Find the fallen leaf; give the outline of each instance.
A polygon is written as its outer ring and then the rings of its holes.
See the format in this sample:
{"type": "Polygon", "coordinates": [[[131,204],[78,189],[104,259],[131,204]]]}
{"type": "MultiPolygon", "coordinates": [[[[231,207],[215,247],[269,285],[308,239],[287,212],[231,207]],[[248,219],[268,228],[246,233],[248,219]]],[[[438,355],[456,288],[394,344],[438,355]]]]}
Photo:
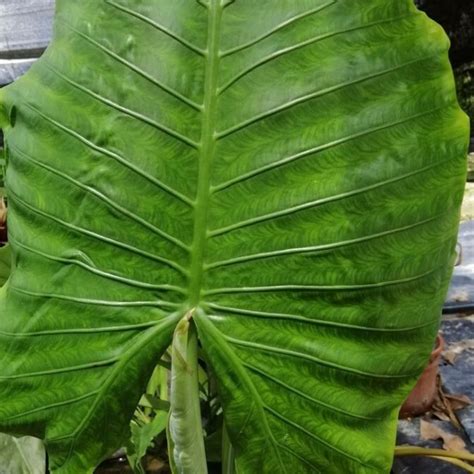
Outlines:
{"type": "Polygon", "coordinates": [[[436,440],[441,439],[443,442],[443,449],[450,451],[464,451],[469,452],[465,449],[466,445],[462,438],[456,435],[447,432],[442,429],[438,426],[434,424],[422,419],[420,422],[420,432],[422,440],[436,440]]]}
{"type": "Polygon", "coordinates": [[[446,399],[448,400],[453,411],[456,411],[464,408],[472,404],[473,403],[467,395],[452,394],[444,394],[446,399]]]}
{"type": "Polygon", "coordinates": [[[454,365],[456,359],[458,354],[455,351],[451,350],[447,350],[442,353],[443,360],[444,359],[448,364],[453,365],[454,365]]]}
{"type": "Polygon", "coordinates": [[[459,291],[459,293],[455,294],[453,298],[454,301],[458,303],[464,303],[469,301],[470,299],[469,293],[466,291],[459,291]]]}
{"type": "Polygon", "coordinates": [[[450,417],[440,410],[433,410],[432,413],[433,416],[442,421],[450,421],[450,417]]]}
{"type": "Polygon", "coordinates": [[[458,429],[462,429],[459,421],[451,404],[450,400],[448,400],[444,391],[442,383],[441,377],[442,376],[438,375],[437,380],[437,396],[436,403],[438,410],[444,412],[449,418],[452,424],[458,429]]]}
{"type": "Polygon", "coordinates": [[[161,472],[168,472],[167,468],[165,471],[167,465],[165,462],[160,459],[159,459],[152,457],[147,457],[146,462],[146,468],[147,472],[155,474],[156,473],[157,474],[161,472]]]}
{"type": "Polygon", "coordinates": [[[449,362],[452,359],[454,359],[466,350],[474,350],[474,339],[464,339],[466,340],[459,341],[455,343],[449,344],[447,348],[443,353],[443,358],[449,362]]]}

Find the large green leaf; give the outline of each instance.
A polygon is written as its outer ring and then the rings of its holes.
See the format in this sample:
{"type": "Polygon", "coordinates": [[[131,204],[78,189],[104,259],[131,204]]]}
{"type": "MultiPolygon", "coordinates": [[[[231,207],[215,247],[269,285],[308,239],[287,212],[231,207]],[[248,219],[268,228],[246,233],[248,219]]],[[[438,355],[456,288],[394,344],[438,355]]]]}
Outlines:
{"type": "Polygon", "coordinates": [[[1,296],[0,428],[4,431],[35,435],[46,440],[54,473],[85,473],[120,444],[155,363],[172,340],[173,330],[185,314],[194,319],[205,354],[218,380],[227,429],[235,451],[238,473],[387,473],[391,462],[398,408],[426,362],[438,324],[440,310],[451,270],[465,170],[468,120],[458,107],[447,54],[448,42],[441,29],[416,10],[411,0],[106,0],[58,1],[54,42],[26,76],[2,92],[8,149],[7,184],[10,208],[9,227],[15,269],[1,296]]]}

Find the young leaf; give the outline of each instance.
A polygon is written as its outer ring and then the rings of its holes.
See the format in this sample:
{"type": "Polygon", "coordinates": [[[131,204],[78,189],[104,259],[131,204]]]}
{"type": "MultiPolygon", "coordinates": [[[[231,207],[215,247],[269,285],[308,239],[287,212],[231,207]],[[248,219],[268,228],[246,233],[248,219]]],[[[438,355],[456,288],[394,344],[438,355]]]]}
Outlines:
{"type": "Polygon", "coordinates": [[[167,436],[172,440],[169,445],[173,447],[169,454],[173,459],[173,471],[179,474],[193,474],[197,472],[207,474],[207,468],[200,408],[200,399],[198,377],[198,345],[196,331],[190,319],[194,313],[190,311],[180,322],[177,327],[173,339],[170,408],[170,413],[167,436]]]}
{"type": "Polygon", "coordinates": [[[168,416],[167,412],[160,411],[156,413],[156,415],[149,423],[139,424],[133,420],[131,423],[131,437],[127,451],[127,457],[131,466],[135,473],[140,474],[146,474],[141,464],[141,460],[145,455],[148,449],[152,444],[153,440],[161,433],[165,431],[167,426],[168,416]]]}
{"type": "Polygon", "coordinates": [[[0,472],[7,474],[45,474],[46,468],[46,461],[45,450],[42,442],[38,439],[30,437],[17,438],[0,433],[0,472]]]}
{"type": "Polygon", "coordinates": [[[458,215],[465,180],[468,122],[458,105],[447,55],[448,41],[442,30],[414,7],[412,0],[175,0],[66,0],[58,2],[54,40],[45,54],[21,80],[2,91],[2,115],[8,148],[7,181],[10,239],[16,267],[0,298],[0,337],[3,362],[0,369],[0,430],[45,438],[55,474],[86,473],[121,444],[136,405],[157,361],[170,343],[178,322],[191,310],[207,363],[217,378],[237,473],[385,473],[391,465],[398,409],[428,359],[454,259],[458,215]]]}

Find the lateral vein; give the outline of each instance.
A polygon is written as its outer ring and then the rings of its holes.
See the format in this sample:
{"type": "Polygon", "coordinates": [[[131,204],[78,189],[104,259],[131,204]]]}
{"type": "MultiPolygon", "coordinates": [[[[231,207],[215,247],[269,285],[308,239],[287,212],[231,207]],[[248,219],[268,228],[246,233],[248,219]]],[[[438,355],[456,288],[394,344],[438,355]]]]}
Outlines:
{"type": "Polygon", "coordinates": [[[65,82],[87,95],[116,110],[148,125],[191,147],[198,150],[199,144],[188,137],[175,130],[174,130],[167,126],[158,122],[143,114],[130,109],[121,105],[82,85],[68,77],[53,66],[47,61],[44,58],[41,63],[54,74],[65,82]]]}
{"type": "Polygon", "coordinates": [[[64,21],[62,23],[72,31],[82,38],[102,51],[106,54],[127,67],[135,72],[142,77],[180,101],[196,111],[201,111],[202,107],[201,105],[193,101],[177,91],[168,86],[161,81],[153,77],[148,73],[143,70],[136,65],[130,62],[84,33],[78,30],[68,23],[64,21]]]}
{"type": "Polygon", "coordinates": [[[315,146],[289,156],[267,164],[219,184],[213,188],[213,192],[226,188],[277,168],[291,163],[301,159],[335,147],[377,132],[410,122],[415,119],[429,115],[446,108],[446,104],[429,110],[408,116],[402,119],[367,129],[323,144],[315,146]]]}
{"type": "Polygon", "coordinates": [[[219,88],[218,93],[220,95],[250,73],[264,65],[292,52],[310,45],[312,45],[324,40],[329,39],[341,35],[384,24],[402,20],[415,15],[411,14],[394,18],[386,19],[362,25],[357,26],[343,30],[322,34],[274,52],[262,58],[249,66],[238,73],[219,88]]]}
{"type": "Polygon", "coordinates": [[[92,195],[97,199],[103,202],[123,215],[138,223],[159,236],[183,249],[189,249],[183,242],[160,229],[145,219],[117,203],[113,200],[95,189],[82,183],[74,178],[50,166],[35,159],[26,153],[16,147],[13,147],[16,152],[30,162],[43,169],[69,182],[75,186],[92,195]]]}
{"type": "Polygon", "coordinates": [[[340,200],[341,200],[371,191],[409,178],[433,169],[451,160],[449,159],[436,162],[421,168],[415,169],[400,175],[396,176],[359,188],[307,202],[259,216],[244,220],[228,226],[210,231],[208,235],[212,237],[221,235],[246,227],[270,220],[290,215],[302,211],[340,200]]]}
{"type": "Polygon", "coordinates": [[[288,26],[298,21],[314,14],[322,11],[331,6],[335,4],[339,0],[332,0],[310,10],[294,16],[286,20],[259,36],[247,42],[235,47],[221,53],[222,58],[241,51],[250,47],[256,44],[269,37],[288,26]]]}
{"type": "Polygon", "coordinates": [[[174,32],[170,29],[162,25],[148,17],[136,11],[119,4],[112,0],[105,0],[106,3],[115,8],[121,11],[137,18],[148,24],[159,31],[165,34],[187,48],[200,56],[205,56],[205,51],[200,48],[196,46],[191,42],[182,37],[174,32]]]}
{"type": "Polygon", "coordinates": [[[190,207],[193,207],[193,203],[190,199],[156,178],[152,176],[134,164],[130,162],[120,155],[105,148],[97,145],[80,134],[76,131],[62,124],[50,117],[46,115],[38,109],[30,104],[26,104],[26,106],[56,128],[73,137],[87,147],[103,155],[113,159],[142,177],[169,194],[173,196],[190,207]]]}

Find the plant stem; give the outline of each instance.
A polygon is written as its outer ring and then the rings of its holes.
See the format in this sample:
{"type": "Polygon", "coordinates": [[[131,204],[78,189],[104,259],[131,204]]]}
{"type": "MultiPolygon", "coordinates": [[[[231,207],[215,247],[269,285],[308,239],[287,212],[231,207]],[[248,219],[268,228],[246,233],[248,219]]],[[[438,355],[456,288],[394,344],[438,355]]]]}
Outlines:
{"type": "Polygon", "coordinates": [[[453,458],[471,462],[474,462],[474,455],[466,452],[456,451],[446,451],[442,449],[436,449],[416,447],[406,446],[408,447],[395,447],[395,456],[429,456],[434,457],[453,458]]]}
{"type": "Polygon", "coordinates": [[[467,463],[458,459],[454,458],[450,458],[439,456],[428,456],[434,459],[437,459],[457,466],[465,470],[470,473],[474,473],[474,467],[467,463]]]}
{"type": "Polygon", "coordinates": [[[167,369],[163,367],[159,367],[159,376],[160,382],[159,386],[160,394],[160,399],[163,400],[167,401],[169,397],[168,388],[168,371],[167,369]]]}
{"type": "Polygon", "coordinates": [[[227,430],[224,424],[223,426],[222,431],[222,474],[234,474],[235,470],[235,463],[234,450],[229,438],[227,430]]]}
{"type": "Polygon", "coordinates": [[[193,311],[189,311],[177,326],[174,335],[172,347],[172,361],[169,426],[170,444],[173,448],[169,455],[173,458],[176,469],[176,474],[207,474],[207,465],[204,445],[200,406],[198,378],[198,350],[197,335],[192,318],[193,311]]]}

